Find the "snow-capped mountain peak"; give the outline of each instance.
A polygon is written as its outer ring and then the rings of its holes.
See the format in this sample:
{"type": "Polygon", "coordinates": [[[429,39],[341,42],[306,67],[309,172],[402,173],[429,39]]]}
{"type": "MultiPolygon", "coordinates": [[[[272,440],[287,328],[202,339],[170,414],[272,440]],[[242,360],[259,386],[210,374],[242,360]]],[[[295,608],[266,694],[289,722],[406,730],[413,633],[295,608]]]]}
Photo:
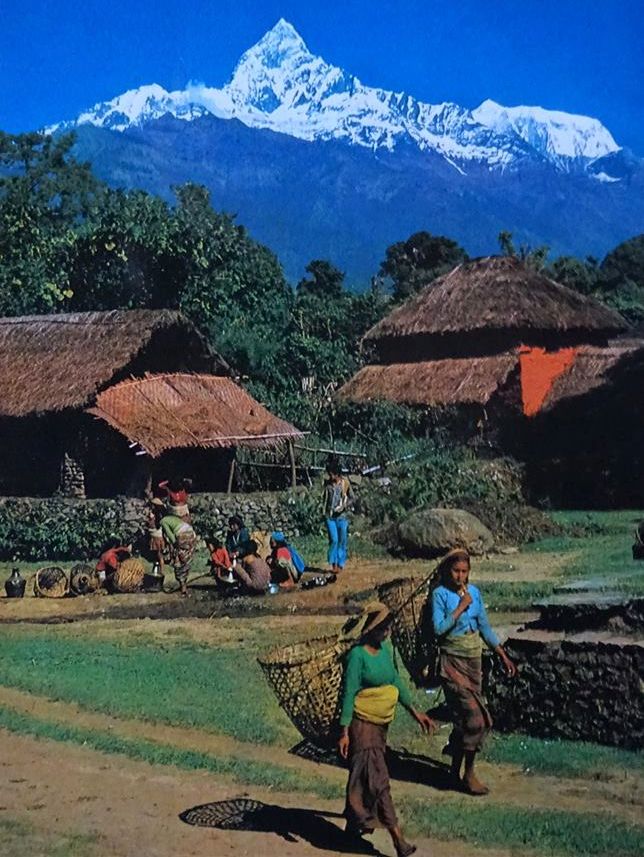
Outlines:
{"type": "Polygon", "coordinates": [[[473,113],[474,118],[479,122],[494,130],[506,133],[512,129],[533,148],[543,151],[548,155],[574,159],[581,158],[595,159],[616,151],[620,148],[610,133],[599,120],[586,116],[528,106],[505,107],[488,98],[473,113]]]}
{"type": "Polygon", "coordinates": [[[462,173],[471,161],[492,168],[517,167],[525,161],[548,162],[565,170],[620,150],[609,131],[597,119],[534,107],[505,107],[489,99],[472,111],[453,103],[427,104],[404,92],[393,92],[365,85],[353,75],[313,54],[292,24],[282,18],[259,41],[242,55],[229,82],[221,88],[192,83],[183,90],[169,92],[157,84],[139,87],[81,113],[76,120],[50,127],[50,131],[82,124],[91,124],[117,131],[143,125],[166,114],[188,121],[209,113],[224,119],[236,118],[250,127],[266,128],[305,140],[338,140],[355,145],[393,150],[403,141],[440,156],[462,173]]]}

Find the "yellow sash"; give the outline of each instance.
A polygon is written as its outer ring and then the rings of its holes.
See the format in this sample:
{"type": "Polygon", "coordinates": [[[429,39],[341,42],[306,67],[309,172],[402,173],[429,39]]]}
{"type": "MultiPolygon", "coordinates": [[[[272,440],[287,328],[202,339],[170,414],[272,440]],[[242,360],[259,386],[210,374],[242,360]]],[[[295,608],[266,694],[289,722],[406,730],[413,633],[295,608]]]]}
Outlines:
{"type": "Polygon", "coordinates": [[[354,713],[359,719],[380,725],[389,724],[394,718],[395,710],[399,694],[398,688],[393,685],[383,685],[378,687],[364,688],[355,696],[354,713]]]}
{"type": "Polygon", "coordinates": [[[482,642],[478,630],[461,635],[449,635],[441,641],[440,645],[441,651],[459,657],[471,658],[476,657],[480,657],[482,653],[482,642]]]}

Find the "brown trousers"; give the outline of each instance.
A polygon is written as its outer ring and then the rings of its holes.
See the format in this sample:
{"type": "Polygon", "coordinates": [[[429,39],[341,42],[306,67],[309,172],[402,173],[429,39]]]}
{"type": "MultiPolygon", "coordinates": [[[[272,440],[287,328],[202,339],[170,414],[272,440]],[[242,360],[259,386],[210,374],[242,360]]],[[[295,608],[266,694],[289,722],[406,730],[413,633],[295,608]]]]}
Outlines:
{"type": "Polygon", "coordinates": [[[349,754],[349,776],[346,793],[345,816],[350,825],[360,828],[384,827],[388,829],[397,826],[398,822],[391,796],[389,774],[385,758],[387,726],[377,725],[354,717],[349,728],[350,749],[349,754]]]}

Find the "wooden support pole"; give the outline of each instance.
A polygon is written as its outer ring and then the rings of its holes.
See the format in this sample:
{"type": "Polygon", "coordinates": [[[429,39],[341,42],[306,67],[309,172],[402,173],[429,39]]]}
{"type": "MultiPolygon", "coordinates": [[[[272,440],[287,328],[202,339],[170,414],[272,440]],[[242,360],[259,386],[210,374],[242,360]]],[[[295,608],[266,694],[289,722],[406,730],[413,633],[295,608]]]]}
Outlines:
{"type": "Polygon", "coordinates": [[[235,470],[236,464],[236,459],[234,455],[233,456],[230,466],[226,493],[228,494],[232,493],[232,489],[235,470]]]}
{"type": "Polygon", "coordinates": [[[290,439],[288,442],[288,448],[291,470],[291,486],[294,490],[297,485],[297,476],[296,467],[294,445],[290,439]]]}

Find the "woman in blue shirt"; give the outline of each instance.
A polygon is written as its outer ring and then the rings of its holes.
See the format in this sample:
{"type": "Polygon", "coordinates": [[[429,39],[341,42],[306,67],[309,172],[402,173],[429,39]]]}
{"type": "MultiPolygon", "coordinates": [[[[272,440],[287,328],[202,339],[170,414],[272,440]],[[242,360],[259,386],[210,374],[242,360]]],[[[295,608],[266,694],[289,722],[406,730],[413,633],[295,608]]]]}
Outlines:
{"type": "Polygon", "coordinates": [[[466,550],[454,549],[445,556],[438,567],[440,585],[432,592],[432,615],[434,630],[440,646],[440,674],[447,701],[453,711],[455,724],[450,740],[452,755],[451,774],[462,789],[473,795],[487,794],[489,789],[476,778],[474,768],[476,755],[492,725],[492,720],[482,695],[482,641],[501,658],[509,676],[516,675],[516,667],[507,655],[490,625],[479,589],[469,583],[470,557],[466,550]],[[465,766],[462,781],[460,769],[464,760],[465,766]]]}

